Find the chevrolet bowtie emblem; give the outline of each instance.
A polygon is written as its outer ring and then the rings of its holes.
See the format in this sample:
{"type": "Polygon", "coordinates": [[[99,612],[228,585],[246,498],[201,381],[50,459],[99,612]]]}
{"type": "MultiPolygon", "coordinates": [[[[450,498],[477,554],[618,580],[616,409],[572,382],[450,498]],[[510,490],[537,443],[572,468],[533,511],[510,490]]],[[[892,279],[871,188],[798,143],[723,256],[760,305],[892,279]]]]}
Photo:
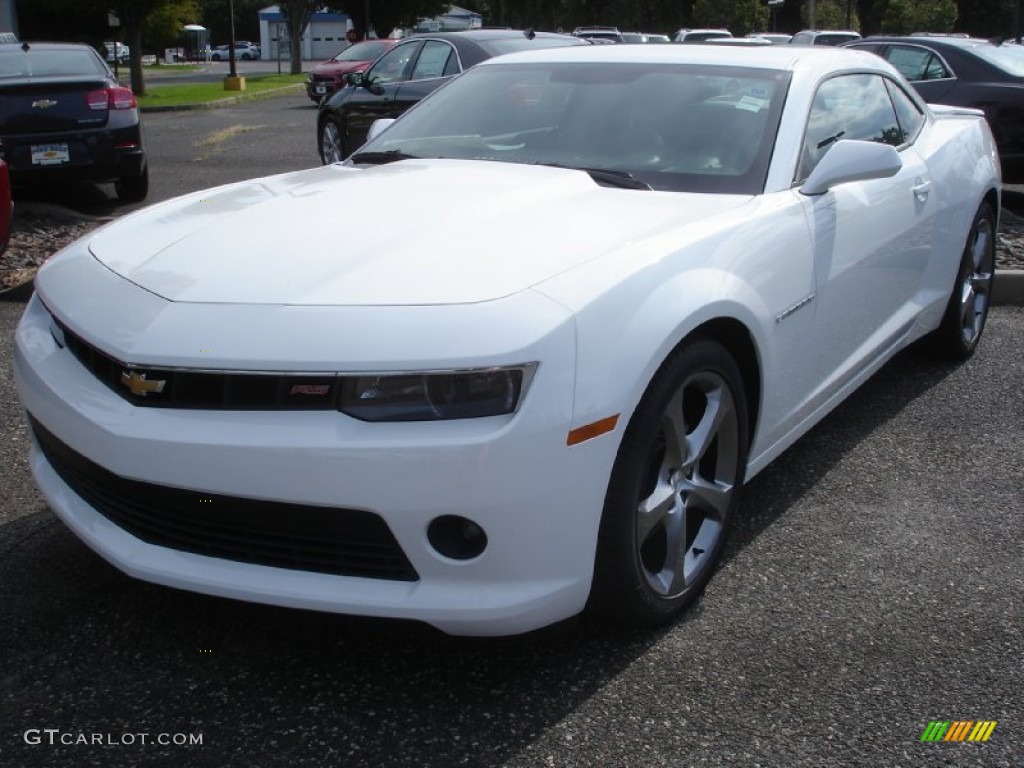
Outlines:
{"type": "Polygon", "coordinates": [[[121,377],[121,383],[128,387],[133,395],[145,397],[150,393],[162,393],[166,384],[166,380],[147,380],[146,374],[140,374],[134,371],[123,371],[121,377]]]}
{"type": "Polygon", "coordinates": [[[57,101],[48,99],[40,99],[42,100],[33,101],[30,108],[37,109],[47,109],[51,107],[55,106],[59,103],[57,101]]]}

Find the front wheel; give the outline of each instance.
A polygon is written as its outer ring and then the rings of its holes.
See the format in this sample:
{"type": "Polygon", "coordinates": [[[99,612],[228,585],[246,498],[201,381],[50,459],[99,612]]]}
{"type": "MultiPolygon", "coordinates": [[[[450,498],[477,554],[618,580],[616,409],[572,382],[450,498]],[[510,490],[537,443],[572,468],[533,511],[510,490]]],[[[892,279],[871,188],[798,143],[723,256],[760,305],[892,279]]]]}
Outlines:
{"type": "Polygon", "coordinates": [[[324,120],[320,128],[320,136],[319,147],[322,164],[330,164],[342,161],[347,156],[344,145],[343,130],[334,118],[329,117],[324,120]]]}
{"type": "Polygon", "coordinates": [[[749,445],[746,399],[738,366],[728,351],[714,340],[700,338],[684,344],[663,365],[648,388],[627,427],[611,475],[600,527],[594,578],[587,610],[593,616],[632,626],[656,625],[673,620],[699,596],[721,557],[738,505],[749,445]]]}
{"type": "Polygon", "coordinates": [[[984,201],[978,209],[968,233],[957,277],[941,325],[929,338],[931,349],[941,357],[953,360],[965,360],[973,354],[980,340],[985,324],[990,304],[995,270],[996,220],[992,207],[984,201]]]}

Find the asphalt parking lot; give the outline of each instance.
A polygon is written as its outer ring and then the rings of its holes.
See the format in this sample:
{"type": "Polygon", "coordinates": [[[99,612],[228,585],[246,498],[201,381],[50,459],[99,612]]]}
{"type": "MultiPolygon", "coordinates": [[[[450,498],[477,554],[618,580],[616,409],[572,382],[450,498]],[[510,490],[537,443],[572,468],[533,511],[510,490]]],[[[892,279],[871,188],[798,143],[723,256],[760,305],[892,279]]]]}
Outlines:
{"type": "MultiPolygon", "coordinates": [[[[132,581],[94,555],[59,523],[34,489],[25,461],[28,444],[11,378],[12,333],[23,305],[0,302],[0,751],[1,766],[417,766],[590,767],[705,766],[1024,766],[1024,397],[1024,307],[995,306],[977,356],[963,366],[937,365],[915,348],[900,355],[747,487],[740,524],[721,570],[695,608],[677,625],[655,632],[619,636],[584,626],[519,638],[480,640],[449,638],[417,624],[357,619],[232,602],[132,581]],[[920,741],[930,721],[997,721],[987,743],[920,741]]],[[[205,162],[238,170],[263,162],[231,151],[232,141],[253,141],[252,131],[229,136],[205,162]]],[[[251,105],[235,114],[201,118],[271,126],[278,118],[251,105]]],[[[177,116],[166,124],[198,148],[200,128],[187,134],[177,116]]],[[[311,130],[278,154],[309,152],[311,130]]],[[[297,124],[314,113],[297,109],[281,120],[297,124]]],[[[175,178],[187,179],[194,169],[185,165],[175,178]]]]}

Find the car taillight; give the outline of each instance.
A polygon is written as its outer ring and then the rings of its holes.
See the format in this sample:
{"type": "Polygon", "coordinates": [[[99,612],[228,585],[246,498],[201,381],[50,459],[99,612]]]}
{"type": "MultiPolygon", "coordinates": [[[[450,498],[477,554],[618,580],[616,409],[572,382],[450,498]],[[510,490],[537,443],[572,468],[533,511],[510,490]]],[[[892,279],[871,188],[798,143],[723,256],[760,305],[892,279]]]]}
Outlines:
{"type": "Polygon", "coordinates": [[[116,109],[131,109],[137,107],[137,102],[133,93],[130,88],[119,86],[88,92],[86,96],[87,103],[90,109],[95,110],[116,109]]]}

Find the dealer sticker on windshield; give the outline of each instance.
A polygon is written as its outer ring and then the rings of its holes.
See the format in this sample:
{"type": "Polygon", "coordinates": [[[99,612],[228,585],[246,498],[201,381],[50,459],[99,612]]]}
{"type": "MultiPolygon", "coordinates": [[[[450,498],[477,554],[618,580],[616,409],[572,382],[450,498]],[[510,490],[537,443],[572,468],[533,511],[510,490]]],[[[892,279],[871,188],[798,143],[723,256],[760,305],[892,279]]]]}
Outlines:
{"type": "Polygon", "coordinates": [[[50,165],[66,163],[70,161],[69,149],[67,144],[49,144],[45,145],[36,145],[31,147],[31,161],[33,165],[50,165]]]}

